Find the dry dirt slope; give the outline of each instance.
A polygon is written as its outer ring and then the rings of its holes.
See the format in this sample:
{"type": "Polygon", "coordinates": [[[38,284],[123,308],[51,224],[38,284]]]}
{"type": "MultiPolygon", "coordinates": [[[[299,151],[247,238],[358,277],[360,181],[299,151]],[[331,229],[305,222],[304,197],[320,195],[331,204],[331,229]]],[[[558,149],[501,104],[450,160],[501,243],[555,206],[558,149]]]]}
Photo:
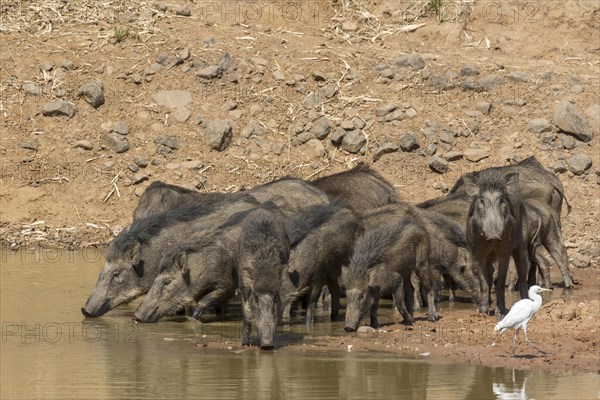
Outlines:
{"type": "Polygon", "coordinates": [[[358,161],[367,161],[395,184],[403,197],[414,202],[442,194],[463,172],[514,161],[535,154],[545,165],[559,172],[574,209],[563,224],[572,254],[582,253],[582,266],[598,253],[599,89],[599,7],[596,1],[468,2],[443,1],[438,14],[425,1],[322,1],[308,2],[109,2],[104,5],[83,1],[2,2],[0,72],[2,109],[1,234],[3,243],[13,247],[27,244],[81,246],[104,243],[129,221],[137,196],[154,178],[203,190],[235,190],[288,174],[307,177],[344,170],[358,161]],[[573,104],[567,116],[579,119],[578,136],[594,136],[588,143],[560,132],[554,115],[561,101],[573,104]],[[172,109],[153,96],[164,90],[183,90],[175,100],[184,104],[172,109]],[[217,119],[216,127],[231,127],[231,142],[206,134],[217,119]],[[98,101],[93,82],[101,82],[105,102],[95,108],[79,95],[83,86],[90,102],[98,101]],[[50,112],[75,115],[43,116],[44,106],[50,112]],[[67,102],[58,104],[59,111],[51,111],[50,101],[67,102]]]}

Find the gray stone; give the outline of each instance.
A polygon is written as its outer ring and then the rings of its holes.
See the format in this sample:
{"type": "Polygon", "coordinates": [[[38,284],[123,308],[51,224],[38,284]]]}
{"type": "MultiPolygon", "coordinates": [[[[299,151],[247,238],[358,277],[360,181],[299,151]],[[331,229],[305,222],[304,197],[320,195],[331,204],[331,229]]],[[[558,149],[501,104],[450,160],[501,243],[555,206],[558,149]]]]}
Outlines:
{"type": "Polygon", "coordinates": [[[366,122],[361,118],[355,118],[353,121],[354,125],[356,129],[364,129],[366,125],[366,122]]]}
{"type": "Polygon", "coordinates": [[[394,60],[394,64],[399,67],[408,67],[413,70],[418,70],[423,69],[426,65],[425,61],[420,54],[416,53],[412,53],[410,54],[402,55],[394,60]]]}
{"type": "Polygon", "coordinates": [[[340,127],[347,131],[356,129],[353,121],[349,119],[344,119],[346,120],[342,120],[340,124],[340,127]]]}
{"type": "Polygon", "coordinates": [[[233,101],[234,100],[230,100],[225,102],[220,106],[221,111],[225,112],[236,109],[238,106],[237,102],[233,101]]]}
{"type": "Polygon", "coordinates": [[[455,137],[453,132],[447,130],[443,130],[443,131],[439,133],[439,140],[443,143],[449,144],[452,145],[455,143],[455,137]]]}
{"type": "Polygon", "coordinates": [[[93,147],[92,143],[88,140],[82,139],[84,140],[79,140],[73,143],[73,147],[77,148],[81,148],[85,150],[91,150],[94,148],[93,147]]]}
{"type": "Polygon", "coordinates": [[[179,122],[184,123],[191,117],[192,113],[186,108],[179,108],[174,110],[172,116],[173,114],[174,119],[179,122]]]}
{"type": "Polygon", "coordinates": [[[577,94],[582,93],[585,89],[583,85],[579,84],[575,84],[577,85],[573,85],[570,90],[572,92],[570,93],[577,94]]]}
{"type": "Polygon", "coordinates": [[[84,83],[79,89],[78,92],[78,96],[83,98],[86,102],[92,106],[92,107],[97,108],[105,103],[103,81],[95,80],[84,83]]]}
{"type": "MultiPolygon", "coordinates": [[[[384,121],[388,122],[393,121],[400,121],[405,119],[406,115],[404,111],[399,109],[397,109],[392,112],[384,116],[384,121]]],[[[361,128],[360,129],[364,128],[364,126],[361,128]]]]}
{"type": "Polygon", "coordinates": [[[195,73],[200,77],[206,79],[212,79],[217,78],[222,75],[222,70],[220,66],[216,65],[210,65],[199,70],[195,73]]]}
{"type": "Polygon", "coordinates": [[[52,70],[53,69],[53,65],[49,62],[47,61],[43,61],[40,65],[39,67],[41,72],[48,72],[52,70]]]}
{"type": "Polygon", "coordinates": [[[112,124],[112,131],[122,135],[127,135],[130,131],[130,130],[126,122],[125,122],[121,120],[112,124]]]}
{"type": "Polygon", "coordinates": [[[513,71],[507,75],[507,78],[514,81],[523,82],[527,82],[533,80],[534,76],[531,73],[523,71],[513,71]]]}
{"type": "Polygon", "coordinates": [[[600,127],[600,104],[594,104],[589,107],[585,111],[587,115],[591,120],[597,127],[600,127]]]}
{"type": "Polygon", "coordinates": [[[429,143],[425,149],[424,152],[427,156],[432,156],[436,153],[438,148],[437,144],[433,143],[429,143]]]}
{"type": "Polygon", "coordinates": [[[400,148],[405,152],[411,152],[419,148],[420,146],[418,140],[411,133],[407,133],[401,138],[400,143],[400,148]]]}
{"type": "Polygon", "coordinates": [[[375,114],[380,117],[392,112],[398,108],[397,104],[389,103],[379,107],[375,110],[375,114]]]}
{"type": "Polygon", "coordinates": [[[461,84],[461,88],[464,90],[470,90],[480,92],[482,89],[481,85],[471,77],[467,77],[461,84]]]}
{"type": "Polygon", "coordinates": [[[185,16],[191,16],[191,11],[187,6],[183,5],[178,5],[180,6],[176,6],[174,9],[176,15],[185,16]]]}
{"type": "Polygon", "coordinates": [[[148,175],[142,172],[137,172],[132,176],[131,180],[133,184],[138,184],[148,179],[148,175]]]}
{"type": "Polygon", "coordinates": [[[128,164],[128,167],[130,171],[134,172],[134,173],[139,171],[139,167],[136,163],[132,162],[128,164]]]}
{"type": "Polygon", "coordinates": [[[167,163],[165,166],[166,169],[172,170],[176,170],[181,168],[181,164],[179,163],[167,163]]]}
{"type": "Polygon", "coordinates": [[[45,104],[42,110],[42,116],[65,116],[72,117],[76,114],[76,109],[74,105],[66,101],[62,100],[54,100],[45,104]]]}
{"type": "Polygon", "coordinates": [[[37,150],[39,147],[39,142],[35,141],[30,141],[32,142],[20,142],[15,145],[18,147],[23,148],[25,149],[37,151],[37,150]]]}
{"type": "Polygon", "coordinates": [[[218,66],[220,67],[223,72],[231,72],[235,70],[236,66],[235,67],[235,62],[233,56],[229,53],[225,52],[221,57],[219,61],[218,66]]]}
{"type": "Polygon", "coordinates": [[[504,79],[500,76],[496,74],[490,74],[483,77],[479,80],[479,84],[482,89],[485,90],[489,90],[504,83],[504,79]]]}
{"type": "Polygon", "coordinates": [[[225,150],[230,143],[232,139],[232,128],[229,121],[217,119],[209,122],[205,130],[205,137],[210,148],[219,151],[225,150]]]}
{"type": "Polygon", "coordinates": [[[347,151],[351,153],[357,153],[362,147],[366,142],[366,137],[361,130],[355,130],[353,131],[347,132],[342,141],[342,148],[347,151]]]}
{"type": "Polygon", "coordinates": [[[306,132],[306,131],[301,133],[296,136],[296,141],[297,139],[298,143],[303,144],[314,138],[314,135],[310,132],[306,132]]]}
{"type": "Polygon", "coordinates": [[[135,73],[131,75],[131,81],[135,84],[139,84],[143,83],[143,79],[144,79],[140,74],[136,73],[135,73]]]}
{"type": "Polygon", "coordinates": [[[561,141],[563,148],[569,150],[573,150],[576,146],[576,141],[573,137],[569,136],[563,135],[561,139],[561,141]]]}
{"type": "Polygon", "coordinates": [[[340,127],[339,127],[330,134],[330,138],[331,142],[334,146],[340,146],[342,142],[347,132],[347,131],[340,127]]]}
{"type": "Polygon", "coordinates": [[[282,143],[278,142],[271,144],[272,152],[276,155],[281,155],[284,151],[286,147],[286,145],[282,143]]]}
{"type": "Polygon", "coordinates": [[[590,266],[592,257],[578,252],[572,255],[570,264],[577,268],[586,268],[590,266]]]}
{"type": "Polygon", "coordinates": [[[455,161],[459,160],[463,158],[463,153],[458,151],[451,151],[447,153],[446,153],[444,157],[447,161],[455,161]]]}
{"type": "Polygon", "coordinates": [[[181,166],[189,170],[200,170],[203,166],[203,165],[200,161],[196,160],[188,160],[190,161],[185,161],[181,163],[181,166]]]}
{"type": "Polygon", "coordinates": [[[321,140],[326,138],[334,127],[334,126],[327,117],[323,116],[318,120],[316,121],[312,128],[312,131],[316,138],[321,140]]]}
{"type": "Polygon", "coordinates": [[[190,58],[191,53],[189,48],[187,47],[185,47],[181,52],[179,55],[179,56],[182,60],[186,60],[190,58]]]}
{"type": "Polygon", "coordinates": [[[315,157],[319,158],[323,157],[326,153],[326,150],[324,146],[321,142],[320,140],[314,138],[309,140],[306,144],[307,146],[311,147],[315,157]]]}
{"type": "Polygon", "coordinates": [[[489,102],[481,101],[476,103],[476,109],[485,115],[489,115],[491,111],[492,107],[492,104],[489,102]]]}
{"type": "Polygon", "coordinates": [[[76,69],[77,67],[72,61],[68,60],[62,60],[59,62],[59,66],[65,70],[68,71],[76,69]]]}
{"type": "Polygon", "coordinates": [[[376,329],[370,326],[361,326],[357,328],[357,333],[373,333],[377,330],[376,329]]]}
{"type": "Polygon", "coordinates": [[[557,162],[552,168],[555,173],[563,173],[567,171],[567,165],[562,162],[557,162]]]}
{"type": "Polygon", "coordinates": [[[179,108],[187,108],[192,102],[192,92],[185,90],[162,90],[152,95],[152,100],[158,105],[167,108],[171,110],[175,110],[179,108]]]}
{"type": "Polygon", "coordinates": [[[431,170],[438,173],[444,173],[448,171],[448,167],[449,165],[447,161],[437,156],[433,156],[429,159],[428,164],[431,170]]]}
{"type": "Polygon", "coordinates": [[[145,158],[141,156],[135,156],[133,160],[134,163],[138,166],[142,168],[144,168],[148,166],[149,165],[149,161],[145,158]]]}
{"type": "Polygon", "coordinates": [[[489,157],[490,155],[489,151],[487,149],[477,148],[479,149],[469,148],[464,151],[463,155],[466,160],[473,162],[477,162],[481,160],[489,157]]]}
{"type": "Polygon", "coordinates": [[[545,119],[543,118],[536,118],[538,119],[533,119],[528,121],[527,125],[527,129],[532,132],[536,133],[540,133],[550,131],[551,129],[550,123],[545,119]]]}
{"type": "Polygon", "coordinates": [[[305,102],[310,106],[317,106],[321,104],[327,100],[327,98],[324,93],[320,90],[315,90],[317,91],[312,92],[306,97],[305,102]]]}
{"type": "Polygon", "coordinates": [[[463,76],[475,76],[479,74],[479,71],[477,67],[470,65],[466,65],[460,69],[460,75],[463,76]]]}
{"type": "Polygon", "coordinates": [[[562,101],[558,106],[555,112],[554,119],[554,124],[563,132],[573,135],[579,140],[586,142],[592,141],[594,135],[590,126],[586,118],[568,101],[562,101]]]}
{"type": "Polygon", "coordinates": [[[263,111],[262,106],[261,106],[258,104],[254,104],[250,105],[250,115],[255,116],[263,111]]]}
{"type": "Polygon", "coordinates": [[[551,143],[555,140],[557,136],[554,132],[548,131],[544,132],[543,131],[540,135],[540,140],[544,143],[550,144],[551,143]]]}
{"type": "Polygon", "coordinates": [[[40,85],[36,83],[32,82],[27,82],[23,84],[23,89],[25,93],[26,94],[30,95],[39,96],[42,94],[42,89],[40,85]]]}
{"type": "Polygon", "coordinates": [[[125,136],[112,132],[105,135],[105,142],[117,153],[124,153],[130,149],[130,143],[125,136]]]}
{"type": "Polygon", "coordinates": [[[355,32],[358,28],[358,26],[356,22],[350,21],[344,21],[341,26],[342,31],[347,32],[355,32]]]}
{"type": "Polygon", "coordinates": [[[434,189],[442,191],[444,193],[448,192],[448,188],[446,184],[444,182],[438,181],[434,183],[433,186],[434,189]]]}
{"type": "Polygon", "coordinates": [[[373,157],[374,161],[376,161],[382,157],[383,155],[395,152],[397,152],[399,148],[399,146],[393,143],[389,142],[382,142],[384,143],[380,143],[375,152],[373,157]]]}
{"type": "Polygon", "coordinates": [[[414,108],[410,107],[404,111],[404,115],[405,114],[407,118],[411,119],[416,118],[417,114],[416,110],[414,108]]]}
{"type": "Polygon", "coordinates": [[[176,150],[180,148],[180,142],[178,138],[174,136],[170,135],[166,135],[168,136],[156,136],[153,140],[154,143],[158,145],[164,146],[171,149],[176,150]]]}
{"type": "Polygon", "coordinates": [[[571,172],[576,175],[582,175],[590,169],[592,165],[592,160],[588,155],[580,154],[573,157],[568,160],[568,167],[571,172]]]}

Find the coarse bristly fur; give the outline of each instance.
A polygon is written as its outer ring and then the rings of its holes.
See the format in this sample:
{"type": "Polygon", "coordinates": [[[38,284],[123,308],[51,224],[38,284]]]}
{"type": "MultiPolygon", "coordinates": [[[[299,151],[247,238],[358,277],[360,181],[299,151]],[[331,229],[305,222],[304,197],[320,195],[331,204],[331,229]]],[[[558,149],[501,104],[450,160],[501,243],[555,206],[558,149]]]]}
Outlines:
{"type": "Polygon", "coordinates": [[[239,251],[237,261],[241,276],[242,286],[250,286],[254,292],[262,292],[277,293],[280,289],[282,272],[287,264],[289,257],[289,242],[283,221],[274,212],[263,209],[257,209],[248,215],[244,221],[239,244],[239,251]]]}
{"type": "Polygon", "coordinates": [[[312,230],[316,229],[329,221],[333,215],[335,215],[341,206],[342,202],[341,200],[331,204],[317,205],[311,206],[307,208],[302,212],[291,217],[287,221],[287,230],[290,242],[290,247],[293,248],[301,242],[312,230]]]}
{"type": "Polygon", "coordinates": [[[106,256],[108,261],[118,258],[122,250],[127,248],[136,242],[144,244],[165,229],[180,222],[188,222],[201,217],[206,216],[214,212],[218,209],[240,201],[258,204],[254,198],[246,194],[236,194],[227,198],[220,202],[211,204],[195,205],[172,209],[165,212],[135,221],[126,229],[121,232],[111,243],[108,248],[106,256]]]}

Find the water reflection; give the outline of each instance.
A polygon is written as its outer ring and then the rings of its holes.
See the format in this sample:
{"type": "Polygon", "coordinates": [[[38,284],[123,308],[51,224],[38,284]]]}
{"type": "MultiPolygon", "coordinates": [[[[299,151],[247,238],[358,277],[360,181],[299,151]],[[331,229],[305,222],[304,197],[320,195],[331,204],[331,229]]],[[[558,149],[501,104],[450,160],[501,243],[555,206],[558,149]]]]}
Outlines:
{"type": "MultiPolygon", "coordinates": [[[[129,318],[139,301],[117,308],[102,318],[83,320],[79,310],[95,283],[103,259],[91,260],[75,253],[56,261],[23,259],[20,255],[4,255],[0,269],[0,317],[2,324],[0,379],[0,399],[153,399],[158,398],[281,399],[363,399],[367,397],[381,399],[546,399],[595,399],[598,395],[598,375],[557,375],[403,359],[396,355],[374,354],[296,352],[280,351],[276,352],[211,350],[201,346],[202,341],[215,340],[238,344],[239,320],[230,318],[227,322],[201,324],[180,318],[168,318],[157,324],[132,325],[129,318]]],[[[308,338],[303,324],[283,326],[277,338],[280,342],[303,341],[310,345],[318,336],[342,331],[343,323],[317,323],[308,338]]]]}

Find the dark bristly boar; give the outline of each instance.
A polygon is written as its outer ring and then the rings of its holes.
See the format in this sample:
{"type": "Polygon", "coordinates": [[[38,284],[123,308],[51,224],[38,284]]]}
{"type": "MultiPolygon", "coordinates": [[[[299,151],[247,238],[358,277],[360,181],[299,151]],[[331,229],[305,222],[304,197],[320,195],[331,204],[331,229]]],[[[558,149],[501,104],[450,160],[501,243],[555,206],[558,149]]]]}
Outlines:
{"type": "Polygon", "coordinates": [[[250,346],[250,337],[252,325],[257,329],[260,349],[272,349],[274,345],[275,328],[278,320],[281,315],[281,305],[280,293],[282,281],[287,273],[290,249],[288,236],[286,231],[285,220],[279,212],[263,208],[259,208],[249,213],[242,223],[242,228],[235,254],[235,261],[242,304],[243,322],[242,345],[250,346]]]}
{"type": "Polygon", "coordinates": [[[329,199],[325,193],[308,183],[300,179],[291,177],[286,177],[261,185],[250,189],[245,192],[253,196],[260,202],[272,201],[282,212],[288,216],[295,214],[312,205],[329,203],[329,199]]]}
{"type": "Polygon", "coordinates": [[[521,298],[527,298],[527,276],[529,264],[526,244],[523,237],[523,222],[527,217],[524,207],[517,190],[519,175],[515,173],[505,175],[495,169],[483,171],[476,176],[464,176],[464,182],[466,193],[473,199],[468,213],[466,228],[467,237],[474,262],[477,266],[480,284],[480,293],[479,312],[488,313],[491,301],[491,287],[493,283],[494,263],[498,264],[496,283],[496,316],[502,316],[506,314],[505,301],[505,285],[511,254],[515,262],[519,281],[518,286],[521,298]]]}
{"type": "Polygon", "coordinates": [[[87,317],[99,317],[119,305],[134,299],[148,291],[159,272],[159,266],[162,251],[167,248],[183,241],[192,235],[211,228],[221,223],[233,213],[256,207],[259,203],[251,196],[242,193],[233,195],[216,204],[178,208],[172,209],[164,213],[136,221],[122,232],[110,243],[105,256],[105,264],[101,271],[95,288],[81,311],[87,317]]]}
{"type": "Polygon", "coordinates": [[[160,181],[153,181],[146,189],[142,195],[133,214],[133,220],[135,221],[165,212],[172,208],[215,203],[224,199],[230,193],[210,192],[201,193],[180,186],[164,183],[160,181]]]}
{"type": "Polygon", "coordinates": [[[331,200],[338,198],[342,198],[346,205],[359,214],[375,209],[390,203],[398,199],[397,192],[391,184],[377,172],[365,164],[360,164],[349,170],[316,179],[310,182],[315,186],[325,192],[331,200]]]}
{"type": "Polygon", "coordinates": [[[351,255],[356,237],[362,232],[360,220],[353,211],[343,206],[337,201],[331,204],[311,206],[302,212],[289,218],[287,222],[287,229],[290,241],[291,251],[289,266],[289,279],[285,279],[282,288],[282,297],[285,307],[284,317],[288,318],[292,302],[304,295],[308,295],[308,303],[306,315],[306,324],[313,324],[315,308],[324,285],[328,287],[331,297],[331,319],[338,319],[340,291],[338,281],[342,266],[347,264],[351,255]]]}
{"type": "MultiPolygon", "coordinates": [[[[418,207],[429,209],[447,215],[462,224],[466,223],[468,211],[472,201],[466,192],[465,179],[473,179],[485,171],[494,170],[505,176],[512,173],[519,173],[518,192],[525,205],[530,204],[541,212],[544,216],[551,215],[554,222],[547,218],[542,221],[546,228],[541,229],[549,232],[555,236],[562,236],[560,218],[563,200],[567,201],[564,195],[564,188],[559,178],[553,173],[544,168],[536,158],[532,156],[514,165],[509,166],[495,167],[465,175],[458,180],[448,195],[428,200],[419,204],[418,207]]],[[[555,240],[548,240],[547,248],[551,254],[560,254],[560,257],[554,257],[562,273],[565,288],[573,288],[573,279],[568,264],[567,252],[564,246],[558,245],[555,240]],[[559,263],[559,259],[567,261],[559,263]]],[[[542,265],[542,259],[537,256],[529,261],[542,265]]],[[[539,246],[532,252],[537,254],[539,246]]],[[[571,206],[567,203],[567,207],[569,211],[571,206]]]]}
{"type": "Polygon", "coordinates": [[[434,322],[437,318],[434,303],[434,296],[431,280],[431,270],[429,264],[429,251],[430,241],[428,233],[419,221],[409,213],[403,217],[391,219],[387,222],[366,230],[362,236],[357,239],[349,265],[342,270],[342,281],[346,289],[346,331],[355,331],[365,316],[370,312],[372,327],[377,328],[377,312],[379,299],[383,292],[395,293],[394,301],[404,319],[404,323],[413,324],[412,312],[414,295],[410,279],[411,273],[415,272],[419,277],[422,285],[428,293],[429,314],[428,319],[434,322]],[[391,281],[395,282],[382,289],[381,283],[391,281]]]}
{"type": "Polygon", "coordinates": [[[136,322],[155,322],[164,316],[174,314],[189,304],[195,303],[195,317],[200,319],[202,312],[209,306],[221,304],[234,295],[237,285],[234,272],[233,255],[224,243],[223,237],[226,233],[219,230],[188,239],[183,243],[167,250],[161,259],[160,272],[132,318],[136,322]]]}

